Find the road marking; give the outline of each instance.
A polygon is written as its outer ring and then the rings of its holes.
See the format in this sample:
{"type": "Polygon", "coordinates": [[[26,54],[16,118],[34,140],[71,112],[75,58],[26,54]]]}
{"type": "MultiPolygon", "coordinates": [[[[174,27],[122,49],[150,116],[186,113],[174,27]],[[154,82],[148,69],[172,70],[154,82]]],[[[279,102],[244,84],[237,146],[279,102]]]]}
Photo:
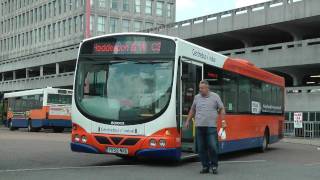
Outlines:
{"type": "Polygon", "coordinates": [[[218,163],[223,164],[239,163],[253,163],[266,162],[266,160],[244,160],[242,161],[221,161],[218,163]]]}
{"type": "Polygon", "coordinates": [[[318,163],[314,163],[304,164],[304,166],[320,166],[320,162],[316,162],[318,163]]]}
{"type": "MultiPolygon", "coordinates": [[[[25,169],[16,169],[0,170],[0,173],[17,172],[37,171],[42,171],[55,170],[59,170],[76,169],[82,169],[99,168],[108,168],[123,167],[136,166],[140,164],[133,164],[131,165],[118,165],[100,166],[92,166],[74,167],[59,167],[47,168],[43,168],[25,169]]],[[[240,163],[253,163],[266,162],[266,160],[250,160],[246,161],[221,161],[218,163],[223,164],[240,163]]]]}
{"type": "Polygon", "coordinates": [[[12,169],[4,170],[0,170],[0,173],[13,172],[18,172],[35,171],[39,171],[54,170],[58,170],[75,169],[82,169],[99,168],[106,168],[121,167],[136,166],[134,165],[112,165],[108,166],[91,166],[75,167],[60,167],[54,168],[56,167],[50,168],[42,168],[26,169],[12,169]]]}

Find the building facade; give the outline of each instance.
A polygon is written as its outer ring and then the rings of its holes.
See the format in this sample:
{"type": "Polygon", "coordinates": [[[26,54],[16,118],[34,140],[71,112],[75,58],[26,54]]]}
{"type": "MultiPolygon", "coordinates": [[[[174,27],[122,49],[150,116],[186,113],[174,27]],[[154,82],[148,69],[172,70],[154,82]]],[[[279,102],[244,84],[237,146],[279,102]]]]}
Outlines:
{"type": "Polygon", "coordinates": [[[132,32],[150,28],[174,22],[175,18],[176,4],[175,0],[0,0],[0,92],[14,91],[18,90],[39,88],[48,86],[59,87],[72,87],[76,56],[80,41],[85,38],[105,34],[119,32],[132,32]]]}

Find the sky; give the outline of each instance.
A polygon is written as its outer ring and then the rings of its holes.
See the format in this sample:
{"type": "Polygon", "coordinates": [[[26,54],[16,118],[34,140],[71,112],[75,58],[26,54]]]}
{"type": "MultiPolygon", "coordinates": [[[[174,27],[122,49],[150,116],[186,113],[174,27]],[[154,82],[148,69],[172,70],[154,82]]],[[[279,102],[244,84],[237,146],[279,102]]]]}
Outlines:
{"type": "Polygon", "coordinates": [[[176,20],[179,21],[206,15],[215,13],[232,9],[246,6],[263,2],[267,1],[269,0],[176,0],[177,4],[177,16],[176,20]]]}

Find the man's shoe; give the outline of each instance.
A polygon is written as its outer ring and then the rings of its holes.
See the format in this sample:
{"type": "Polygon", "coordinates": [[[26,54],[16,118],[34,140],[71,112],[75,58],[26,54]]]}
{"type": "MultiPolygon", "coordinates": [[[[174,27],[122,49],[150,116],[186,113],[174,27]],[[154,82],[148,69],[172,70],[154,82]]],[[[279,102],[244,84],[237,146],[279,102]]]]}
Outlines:
{"type": "Polygon", "coordinates": [[[200,174],[204,174],[209,173],[209,168],[203,168],[200,172],[200,174]]]}
{"type": "Polygon", "coordinates": [[[218,168],[216,167],[212,167],[212,173],[214,174],[218,174],[218,168]]]}

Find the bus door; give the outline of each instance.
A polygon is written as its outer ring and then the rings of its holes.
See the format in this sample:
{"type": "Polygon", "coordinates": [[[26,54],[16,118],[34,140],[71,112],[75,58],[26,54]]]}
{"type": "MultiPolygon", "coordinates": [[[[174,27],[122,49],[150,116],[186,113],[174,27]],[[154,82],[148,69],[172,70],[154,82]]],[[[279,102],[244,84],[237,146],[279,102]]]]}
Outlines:
{"type": "Polygon", "coordinates": [[[203,64],[198,63],[190,60],[183,60],[182,58],[180,66],[181,77],[180,90],[180,100],[181,98],[180,105],[180,121],[181,135],[182,151],[189,152],[196,152],[195,139],[195,133],[194,118],[191,122],[190,120],[190,124],[189,128],[185,128],[184,125],[188,115],[188,113],[193,102],[194,97],[198,92],[199,90],[198,86],[203,77],[202,74],[203,68],[203,64]]]}

